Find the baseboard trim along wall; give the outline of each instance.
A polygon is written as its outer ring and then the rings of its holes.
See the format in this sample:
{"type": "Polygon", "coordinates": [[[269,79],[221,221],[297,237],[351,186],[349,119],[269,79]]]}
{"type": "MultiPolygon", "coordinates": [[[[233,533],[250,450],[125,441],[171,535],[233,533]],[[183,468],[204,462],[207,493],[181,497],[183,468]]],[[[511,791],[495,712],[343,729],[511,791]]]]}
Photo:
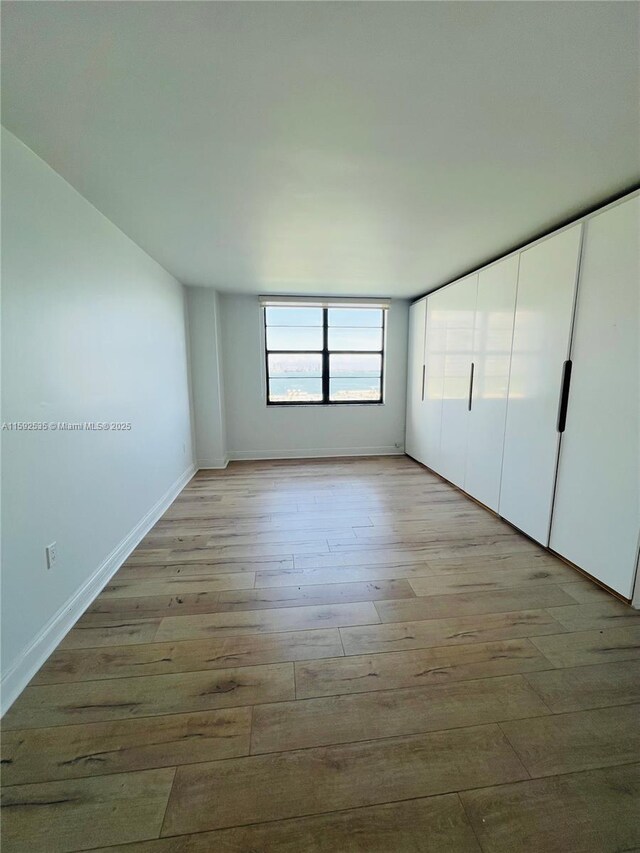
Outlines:
{"type": "Polygon", "coordinates": [[[230,451],[228,455],[229,461],[248,461],[253,460],[323,458],[371,456],[404,455],[404,446],[398,447],[393,445],[387,446],[352,448],[331,448],[290,450],[256,451],[230,451]]]}
{"type": "Polygon", "coordinates": [[[222,470],[226,468],[230,460],[228,456],[222,459],[210,459],[198,460],[197,465],[197,470],[222,470]]]}
{"type": "Polygon", "coordinates": [[[141,541],[196,473],[196,465],[191,465],[170,487],[138,523],[105,559],[93,574],[54,615],[2,676],[0,714],[4,714],[26,686],[30,680],[141,541]]]}

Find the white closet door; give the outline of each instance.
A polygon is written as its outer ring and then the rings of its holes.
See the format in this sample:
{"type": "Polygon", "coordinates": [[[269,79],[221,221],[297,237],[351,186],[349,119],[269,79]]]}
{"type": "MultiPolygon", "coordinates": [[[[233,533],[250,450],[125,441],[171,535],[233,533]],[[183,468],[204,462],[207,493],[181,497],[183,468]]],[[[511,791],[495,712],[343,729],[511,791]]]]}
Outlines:
{"type": "Polygon", "coordinates": [[[420,420],[424,413],[423,401],[424,397],[425,371],[424,356],[425,340],[426,298],[411,305],[409,315],[408,371],[407,390],[407,407],[405,449],[407,453],[420,462],[425,463],[426,449],[424,445],[424,427],[420,420]]]}
{"type": "Polygon", "coordinates": [[[631,597],[636,565],[640,512],[640,200],[636,197],[596,216],[586,222],[572,350],[572,372],[565,430],[562,437],[550,543],[552,548],[627,598],[631,597]]]}
{"type": "Polygon", "coordinates": [[[502,516],[543,545],[548,544],[559,440],[557,421],[563,373],[563,364],[568,357],[582,225],[578,224],[521,252],[506,423],[499,511],[502,516]]]}
{"type": "Polygon", "coordinates": [[[444,365],[439,470],[442,475],[458,486],[464,487],[469,416],[469,400],[475,311],[478,274],[473,275],[452,284],[440,291],[443,296],[444,354],[444,365]]]}
{"type": "Polygon", "coordinates": [[[425,464],[433,470],[439,471],[443,382],[444,358],[444,336],[445,330],[442,306],[444,300],[442,295],[444,291],[439,291],[427,297],[425,348],[424,360],[425,364],[425,380],[423,417],[421,423],[424,430],[424,440],[426,448],[425,464]]]}
{"type": "Polygon", "coordinates": [[[473,355],[474,372],[472,402],[469,420],[469,432],[464,489],[491,509],[498,511],[506,415],[519,259],[517,254],[499,262],[479,273],[474,330],[473,355]]]}

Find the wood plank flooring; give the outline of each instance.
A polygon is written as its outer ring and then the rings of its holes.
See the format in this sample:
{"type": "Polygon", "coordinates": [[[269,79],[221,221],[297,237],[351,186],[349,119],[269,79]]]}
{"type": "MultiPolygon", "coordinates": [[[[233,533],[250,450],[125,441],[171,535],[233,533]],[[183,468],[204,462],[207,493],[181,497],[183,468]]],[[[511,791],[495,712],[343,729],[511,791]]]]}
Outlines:
{"type": "Polygon", "coordinates": [[[232,463],[225,472],[201,472],[193,479],[31,681],[2,722],[2,844],[7,853],[98,850],[104,853],[322,853],[601,853],[640,850],[640,616],[407,457],[232,463]]]}

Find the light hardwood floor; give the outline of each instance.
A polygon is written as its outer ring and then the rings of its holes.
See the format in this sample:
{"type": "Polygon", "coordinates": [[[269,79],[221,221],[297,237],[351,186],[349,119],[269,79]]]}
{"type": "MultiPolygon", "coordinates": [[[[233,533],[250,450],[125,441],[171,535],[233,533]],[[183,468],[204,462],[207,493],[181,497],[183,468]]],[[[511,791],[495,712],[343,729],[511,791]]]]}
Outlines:
{"type": "Polygon", "coordinates": [[[640,850],[640,616],[407,457],[230,464],[225,472],[202,472],[195,477],[33,679],[3,720],[3,848],[26,853],[98,849],[106,853],[475,853],[599,853],[640,850]]]}

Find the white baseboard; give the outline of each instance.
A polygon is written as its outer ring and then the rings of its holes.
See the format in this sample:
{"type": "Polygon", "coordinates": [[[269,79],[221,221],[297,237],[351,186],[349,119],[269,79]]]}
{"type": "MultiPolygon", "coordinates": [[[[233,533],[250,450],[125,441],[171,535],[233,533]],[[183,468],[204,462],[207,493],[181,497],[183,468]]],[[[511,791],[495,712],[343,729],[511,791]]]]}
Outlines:
{"type": "Polygon", "coordinates": [[[394,446],[386,446],[351,448],[333,448],[290,450],[256,451],[230,451],[228,455],[229,460],[233,461],[250,460],[322,458],[371,456],[404,455],[404,449],[394,446]]]}
{"type": "Polygon", "coordinates": [[[223,458],[218,458],[198,460],[197,465],[197,470],[209,470],[214,469],[218,470],[225,469],[229,462],[229,457],[225,457],[223,458]]]}
{"type": "Polygon", "coordinates": [[[3,674],[1,682],[1,714],[5,713],[40,667],[53,651],[139,543],[171,504],[196,472],[196,465],[191,465],[166,492],[107,557],[87,581],[78,589],[46,624],[34,639],[3,674]]]}

